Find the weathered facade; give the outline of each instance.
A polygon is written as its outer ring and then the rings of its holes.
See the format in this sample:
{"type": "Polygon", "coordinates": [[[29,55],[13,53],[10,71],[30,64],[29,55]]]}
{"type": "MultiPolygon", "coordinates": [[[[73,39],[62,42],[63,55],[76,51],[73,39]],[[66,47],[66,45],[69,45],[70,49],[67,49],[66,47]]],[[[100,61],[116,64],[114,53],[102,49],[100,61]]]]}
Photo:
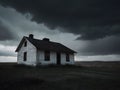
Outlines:
{"type": "Polygon", "coordinates": [[[34,66],[39,65],[43,65],[56,64],[61,65],[70,64],[74,64],[74,53],[76,52],[59,43],[49,41],[49,39],[45,38],[42,40],[34,39],[32,34],[30,34],[29,37],[26,37],[24,36],[17,48],[16,50],[17,54],[17,63],[20,64],[30,65],[34,66]]]}

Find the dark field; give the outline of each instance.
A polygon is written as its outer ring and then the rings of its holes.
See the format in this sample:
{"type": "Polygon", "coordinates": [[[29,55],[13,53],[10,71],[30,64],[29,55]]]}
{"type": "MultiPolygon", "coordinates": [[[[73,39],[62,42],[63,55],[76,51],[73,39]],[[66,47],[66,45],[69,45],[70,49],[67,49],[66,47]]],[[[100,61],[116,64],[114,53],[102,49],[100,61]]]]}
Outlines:
{"type": "Polygon", "coordinates": [[[120,64],[117,64],[114,66],[118,65],[118,67],[89,67],[83,67],[83,63],[81,68],[81,66],[54,66],[36,67],[31,67],[20,65],[13,64],[8,63],[10,64],[0,64],[0,90],[120,90],[120,67],[119,69],[120,64]]]}

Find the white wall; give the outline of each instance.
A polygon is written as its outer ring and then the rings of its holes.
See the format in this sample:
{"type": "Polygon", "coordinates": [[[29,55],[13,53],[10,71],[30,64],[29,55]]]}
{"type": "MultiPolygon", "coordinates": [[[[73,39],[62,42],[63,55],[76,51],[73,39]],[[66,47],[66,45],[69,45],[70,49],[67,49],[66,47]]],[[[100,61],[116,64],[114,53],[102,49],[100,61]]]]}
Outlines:
{"type": "Polygon", "coordinates": [[[18,59],[17,57],[18,64],[22,64],[31,65],[35,66],[36,64],[36,47],[35,49],[34,45],[32,45],[26,38],[27,44],[26,48],[25,46],[24,48],[24,43],[21,48],[18,52],[18,59]],[[25,61],[23,60],[23,56],[24,52],[27,52],[27,60],[25,61]]]}
{"type": "MultiPolygon", "coordinates": [[[[37,62],[43,65],[53,64],[57,64],[57,57],[56,59],[57,55],[56,57],[57,53],[55,52],[50,52],[50,61],[45,61],[44,56],[44,51],[39,51],[41,50],[37,51],[38,52],[37,57],[37,62]]],[[[65,53],[61,53],[61,63],[62,65],[69,64],[74,64],[74,55],[72,54],[70,54],[70,61],[68,61],[70,62],[66,61],[66,54],[65,53]]]]}
{"type": "Polygon", "coordinates": [[[50,52],[50,60],[49,61],[45,61],[44,55],[44,51],[42,51],[38,50],[37,53],[38,51],[37,58],[37,62],[43,65],[54,64],[56,64],[56,53],[54,52],[50,52]]]}
{"type": "Polygon", "coordinates": [[[74,64],[74,54],[69,54],[69,56],[70,60],[68,61],[66,61],[66,54],[65,53],[61,53],[61,63],[62,65],[69,64],[74,64]]]}
{"type": "Polygon", "coordinates": [[[70,64],[74,64],[75,63],[74,58],[74,54],[70,54],[70,64]]]}

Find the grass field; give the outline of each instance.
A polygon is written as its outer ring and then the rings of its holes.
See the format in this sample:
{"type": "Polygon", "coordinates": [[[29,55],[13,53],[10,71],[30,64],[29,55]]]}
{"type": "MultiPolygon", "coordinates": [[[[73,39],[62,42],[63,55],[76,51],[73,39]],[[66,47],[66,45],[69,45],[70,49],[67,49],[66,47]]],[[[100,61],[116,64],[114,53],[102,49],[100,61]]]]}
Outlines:
{"type": "Polygon", "coordinates": [[[110,69],[111,68],[94,67],[90,67],[72,66],[55,66],[37,67],[29,67],[21,65],[21,66],[11,63],[12,64],[8,63],[9,64],[0,64],[0,90],[120,90],[120,68],[110,69]]]}

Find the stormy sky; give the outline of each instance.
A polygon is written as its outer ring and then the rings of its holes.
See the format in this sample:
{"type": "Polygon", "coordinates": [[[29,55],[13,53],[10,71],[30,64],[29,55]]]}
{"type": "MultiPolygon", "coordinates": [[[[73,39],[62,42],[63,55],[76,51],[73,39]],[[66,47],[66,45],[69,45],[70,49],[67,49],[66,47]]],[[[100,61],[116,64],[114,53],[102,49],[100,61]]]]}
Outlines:
{"type": "Polygon", "coordinates": [[[77,51],[77,53],[75,59],[78,60],[105,60],[109,61],[114,60],[120,60],[120,11],[119,13],[120,7],[120,1],[118,0],[0,0],[0,61],[16,61],[16,53],[14,53],[14,52],[22,37],[30,34],[34,34],[36,39],[37,38],[42,39],[42,38],[47,37],[52,41],[60,42],[61,43],[76,51],[77,51]]]}

